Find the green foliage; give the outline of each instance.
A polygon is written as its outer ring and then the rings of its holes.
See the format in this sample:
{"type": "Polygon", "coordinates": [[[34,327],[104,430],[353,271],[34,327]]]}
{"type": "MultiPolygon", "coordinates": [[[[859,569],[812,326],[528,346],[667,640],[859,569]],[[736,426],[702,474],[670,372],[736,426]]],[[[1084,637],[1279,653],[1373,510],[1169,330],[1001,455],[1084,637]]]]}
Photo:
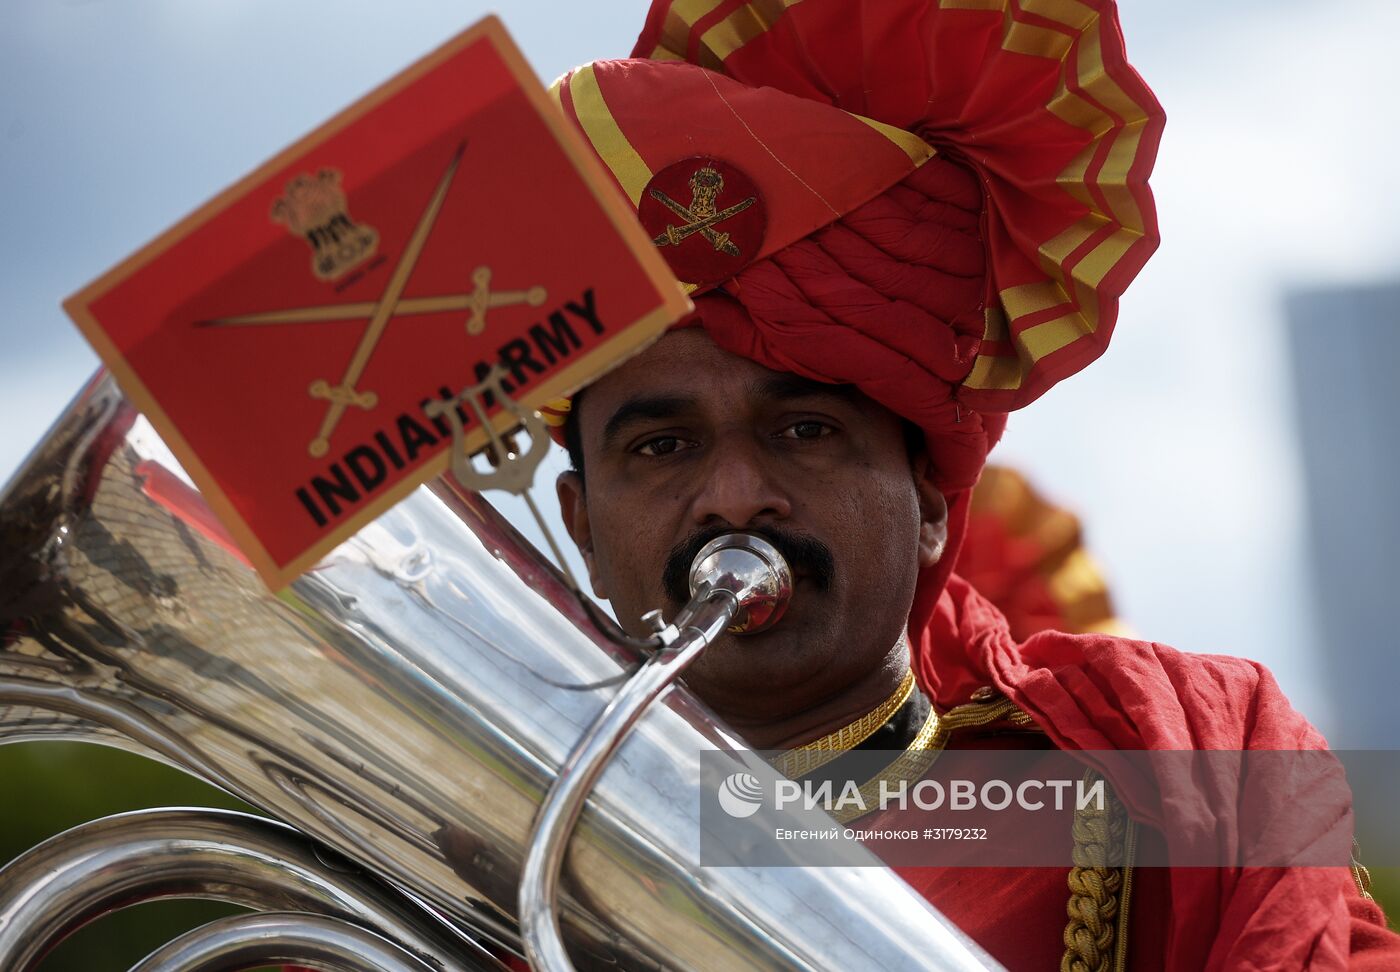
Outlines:
{"type": "Polygon", "coordinates": [[[1369,868],[1372,882],[1371,892],[1374,898],[1384,908],[1391,929],[1400,932],[1400,868],[1369,868]]]}

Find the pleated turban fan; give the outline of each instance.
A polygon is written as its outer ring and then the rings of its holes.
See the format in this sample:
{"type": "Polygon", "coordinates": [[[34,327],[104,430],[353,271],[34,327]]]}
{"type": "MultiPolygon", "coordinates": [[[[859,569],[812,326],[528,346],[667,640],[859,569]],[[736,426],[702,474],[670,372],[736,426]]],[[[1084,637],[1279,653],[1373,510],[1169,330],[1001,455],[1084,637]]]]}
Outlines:
{"type": "MultiPolygon", "coordinates": [[[[1009,413],[1102,354],[1113,330],[1119,297],[1158,244],[1155,210],[1147,183],[1165,117],[1155,98],[1127,61],[1113,0],[656,0],[631,59],[596,61],[568,73],[551,91],[599,156],[697,307],[681,326],[703,326],[718,346],[770,368],[825,382],[850,384],[923,430],[934,463],[933,480],[950,501],[950,532],[960,534],[969,492],[1009,413]]],[[[544,410],[556,430],[567,421],[567,401],[544,410]]]]}

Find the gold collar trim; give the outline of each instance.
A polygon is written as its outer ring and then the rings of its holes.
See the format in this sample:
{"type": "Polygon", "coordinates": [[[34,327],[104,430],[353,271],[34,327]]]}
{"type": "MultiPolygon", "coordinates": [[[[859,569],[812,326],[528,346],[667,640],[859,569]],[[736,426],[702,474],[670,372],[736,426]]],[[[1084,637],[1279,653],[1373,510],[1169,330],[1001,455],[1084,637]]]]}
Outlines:
{"type": "Polygon", "coordinates": [[[807,774],[856,747],[892,718],[912,695],[915,683],[913,671],[909,668],[893,693],[874,709],[850,723],[816,740],[787,751],[771,760],[771,765],[785,776],[795,779],[807,774]]]}
{"type": "Polygon", "coordinates": [[[958,706],[941,715],[932,704],[926,722],[910,745],[882,771],[859,788],[861,799],[860,804],[830,811],[831,816],[842,824],[850,822],[870,811],[859,809],[861,805],[871,808],[878,806],[881,785],[922,778],[945,748],[952,733],[956,730],[984,726],[1004,719],[1020,727],[1034,726],[1033,721],[1008,699],[993,696],[985,700],[958,706]]]}
{"type": "Polygon", "coordinates": [[[859,787],[861,800],[858,804],[829,811],[832,817],[843,825],[869,812],[863,807],[874,808],[878,803],[881,785],[900,780],[907,781],[923,777],[946,745],[950,729],[931,705],[928,717],[911,744],[878,774],[859,787]]]}

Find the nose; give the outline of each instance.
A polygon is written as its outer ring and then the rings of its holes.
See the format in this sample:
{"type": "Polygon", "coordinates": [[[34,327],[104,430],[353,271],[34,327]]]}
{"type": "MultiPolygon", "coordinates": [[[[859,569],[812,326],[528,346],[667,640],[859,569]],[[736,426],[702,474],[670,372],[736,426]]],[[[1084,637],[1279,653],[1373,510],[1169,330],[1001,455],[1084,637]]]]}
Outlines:
{"type": "Polygon", "coordinates": [[[715,443],[701,481],[693,497],[690,513],[695,526],[721,525],[742,528],[770,521],[787,519],[792,513],[791,498],[781,482],[771,459],[765,455],[761,444],[744,434],[721,438],[715,443]]]}

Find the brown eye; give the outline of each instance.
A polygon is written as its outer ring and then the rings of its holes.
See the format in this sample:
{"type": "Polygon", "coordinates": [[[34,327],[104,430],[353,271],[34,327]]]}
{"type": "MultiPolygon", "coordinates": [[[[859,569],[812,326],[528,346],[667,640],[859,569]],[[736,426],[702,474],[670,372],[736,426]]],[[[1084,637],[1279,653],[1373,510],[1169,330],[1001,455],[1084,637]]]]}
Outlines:
{"type": "Polygon", "coordinates": [[[649,440],[638,446],[635,451],[639,454],[647,456],[658,456],[671,454],[679,450],[682,445],[681,440],[674,436],[661,436],[649,440]]]}
{"type": "Polygon", "coordinates": [[[832,431],[831,427],[822,422],[811,420],[806,420],[792,424],[783,430],[782,437],[797,439],[814,439],[827,435],[832,431]]]}

